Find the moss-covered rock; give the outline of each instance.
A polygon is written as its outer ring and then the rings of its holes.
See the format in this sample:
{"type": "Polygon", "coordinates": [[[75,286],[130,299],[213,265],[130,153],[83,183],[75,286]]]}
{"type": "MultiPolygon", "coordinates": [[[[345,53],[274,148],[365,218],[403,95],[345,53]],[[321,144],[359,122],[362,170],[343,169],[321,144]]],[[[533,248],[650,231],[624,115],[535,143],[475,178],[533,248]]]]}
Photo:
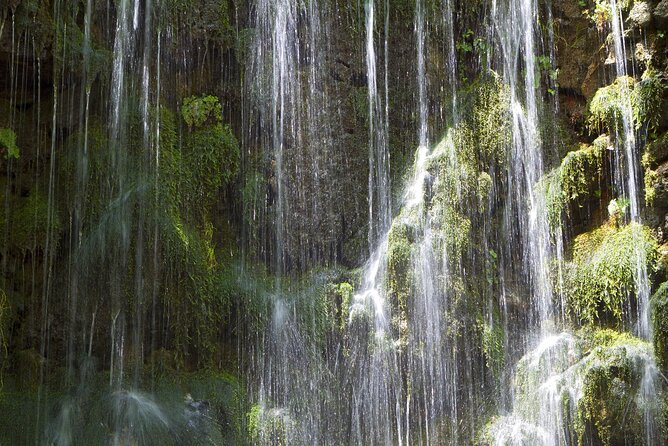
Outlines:
{"type": "MultiPolygon", "coordinates": [[[[575,403],[577,408],[574,425],[580,444],[585,444],[586,438],[595,438],[603,445],[608,446],[622,444],[640,445],[645,443],[644,421],[646,408],[639,397],[645,376],[647,366],[651,366],[652,358],[650,349],[648,344],[627,334],[620,334],[609,330],[601,332],[594,332],[593,339],[587,339],[592,345],[591,352],[583,362],[583,366],[579,373],[582,380],[581,395],[575,403]]],[[[659,400],[661,395],[652,395],[659,400]]]]}
{"type": "MultiPolygon", "coordinates": [[[[642,163],[644,170],[644,175],[645,197],[646,202],[649,206],[653,206],[657,197],[657,183],[660,181],[658,169],[661,164],[668,160],[668,132],[667,131],[646,146],[642,158],[642,163]]],[[[660,203],[655,203],[662,207],[660,203]]]]}
{"type": "Polygon", "coordinates": [[[288,446],[290,431],[294,428],[294,422],[286,409],[278,408],[266,409],[262,405],[258,404],[253,406],[247,415],[248,421],[249,437],[254,444],[270,444],[280,446],[288,446]]]}
{"type": "Polygon", "coordinates": [[[602,175],[604,150],[609,142],[608,137],[604,135],[596,139],[592,145],[581,144],[578,149],[568,152],[559,166],[545,174],[535,187],[544,198],[550,227],[554,228],[560,226],[562,214],[569,210],[569,205],[580,202],[584,199],[595,195],[599,192],[602,175]]]}
{"type": "Polygon", "coordinates": [[[515,401],[512,415],[491,420],[482,439],[482,444],[544,444],[550,439],[557,439],[562,444],[636,445],[644,444],[650,433],[653,439],[664,438],[665,433],[660,404],[664,396],[658,377],[654,372],[654,363],[649,344],[627,333],[606,329],[585,329],[573,334],[563,333],[547,337],[532,351],[518,362],[515,380],[515,401]],[[645,424],[646,416],[657,417],[653,433],[648,432],[645,424]]]}
{"type": "Polygon", "coordinates": [[[658,258],[656,241],[647,227],[634,223],[619,227],[611,221],[601,227],[580,235],[574,240],[572,261],[566,265],[564,290],[570,312],[581,321],[591,323],[596,322],[603,323],[622,324],[629,315],[628,311],[631,307],[630,299],[634,298],[636,292],[637,268],[637,255],[649,274],[655,270],[658,258]]]}
{"type": "Polygon", "coordinates": [[[664,282],[660,286],[651,299],[651,314],[653,326],[653,341],[654,351],[658,363],[664,371],[668,369],[668,282],[664,282]]]}
{"type": "Polygon", "coordinates": [[[58,243],[62,227],[57,211],[54,207],[49,208],[48,199],[39,189],[34,188],[27,197],[18,197],[12,196],[10,199],[11,205],[8,219],[3,218],[7,215],[3,212],[0,216],[0,234],[8,233],[7,247],[14,252],[24,254],[30,252],[43,251],[49,242],[52,248],[58,243]]]}
{"type": "Polygon", "coordinates": [[[412,244],[415,236],[412,229],[409,225],[399,222],[395,222],[392,227],[388,236],[387,257],[387,289],[390,300],[394,308],[399,312],[405,312],[407,307],[410,296],[413,289],[413,248],[412,244]]]}
{"type": "Polygon", "coordinates": [[[620,134],[624,128],[624,119],[630,120],[626,124],[633,125],[638,129],[645,125],[654,128],[658,125],[662,110],[663,98],[663,93],[666,87],[662,78],[649,68],[643,74],[639,82],[629,76],[618,77],[612,84],[598,89],[590,102],[588,123],[591,131],[598,131],[605,129],[612,134],[620,134]]]}
{"type": "Polygon", "coordinates": [[[592,131],[599,131],[606,128],[611,133],[623,131],[624,126],[623,120],[626,115],[632,113],[632,108],[631,95],[635,86],[635,79],[628,76],[624,76],[618,78],[611,84],[597,90],[589,105],[589,114],[588,122],[589,126],[592,131]]]}

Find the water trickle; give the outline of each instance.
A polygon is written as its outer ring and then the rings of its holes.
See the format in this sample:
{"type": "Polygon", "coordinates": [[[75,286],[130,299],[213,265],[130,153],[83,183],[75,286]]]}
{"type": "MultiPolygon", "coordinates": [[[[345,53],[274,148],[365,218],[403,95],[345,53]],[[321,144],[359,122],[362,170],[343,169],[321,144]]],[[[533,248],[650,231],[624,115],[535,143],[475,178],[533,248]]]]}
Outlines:
{"type": "Polygon", "coordinates": [[[369,244],[370,252],[374,251],[377,243],[389,229],[391,217],[389,163],[389,153],[387,145],[387,133],[386,106],[378,90],[377,73],[377,64],[375,36],[376,30],[376,11],[375,0],[365,0],[365,20],[367,83],[368,92],[369,128],[369,191],[368,195],[369,205],[369,244]]]}

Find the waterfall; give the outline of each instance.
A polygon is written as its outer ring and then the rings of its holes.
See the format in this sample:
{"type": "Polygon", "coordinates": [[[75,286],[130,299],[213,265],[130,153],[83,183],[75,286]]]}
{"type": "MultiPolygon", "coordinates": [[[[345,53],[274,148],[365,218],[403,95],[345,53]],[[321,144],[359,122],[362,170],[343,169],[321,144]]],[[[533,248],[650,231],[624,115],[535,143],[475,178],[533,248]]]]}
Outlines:
{"type": "Polygon", "coordinates": [[[662,409],[666,402],[665,287],[666,208],[642,196],[665,196],[666,131],[662,7],[636,1],[634,15],[622,1],[598,2],[594,9],[575,1],[500,0],[466,3],[443,0],[78,1],[12,2],[0,6],[0,173],[3,209],[0,218],[0,444],[92,444],[166,446],[179,444],[545,446],[599,444],[661,445],[668,429],[662,409]],[[656,104],[640,97],[640,84],[655,74],[656,104]],[[630,41],[641,32],[647,37],[634,54],[648,53],[634,61],[630,41]]]}
{"type": "MultiPolygon", "coordinates": [[[[632,93],[627,82],[620,82],[621,98],[620,110],[621,114],[621,128],[615,128],[616,150],[621,153],[617,157],[618,163],[616,176],[621,195],[629,199],[629,218],[631,223],[641,223],[639,186],[638,179],[640,174],[636,136],[636,129],[631,102],[632,93]]],[[[638,336],[647,339],[651,339],[652,331],[650,320],[650,297],[651,287],[645,259],[647,254],[645,245],[639,242],[634,247],[635,266],[634,277],[637,302],[637,326],[635,330],[638,336]]],[[[654,403],[650,402],[660,386],[659,382],[660,378],[654,358],[646,360],[642,376],[640,397],[644,413],[644,442],[648,446],[662,444],[656,426],[659,410],[654,403]]],[[[618,80],[630,75],[627,65],[627,51],[621,5],[615,0],[611,0],[610,5],[611,15],[610,20],[615,62],[615,74],[618,80]]]]}
{"type": "MultiPolygon", "coordinates": [[[[620,105],[621,119],[621,128],[615,128],[615,138],[618,162],[617,171],[615,176],[622,196],[627,198],[629,202],[629,217],[631,222],[640,222],[639,165],[636,132],[631,103],[632,92],[627,82],[620,82],[622,100],[620,105]]],[[[637,313],[637,326],[636,331],[639,336],[649,339],[651,335],[651,330],[649,318],[649,309],[650,287],[647,268],[643,259],[646,253],[642,252],[641,244],[638,243],[635,254],[637,263],[635,275],[638,304],[637,313]]],[[[629,75],[627,67],[627,53],[621,7],[616,0],[612,0],[610,4],[611,16],[610,20],[615,64],[615,76],[619,79],[629,75]]]]}

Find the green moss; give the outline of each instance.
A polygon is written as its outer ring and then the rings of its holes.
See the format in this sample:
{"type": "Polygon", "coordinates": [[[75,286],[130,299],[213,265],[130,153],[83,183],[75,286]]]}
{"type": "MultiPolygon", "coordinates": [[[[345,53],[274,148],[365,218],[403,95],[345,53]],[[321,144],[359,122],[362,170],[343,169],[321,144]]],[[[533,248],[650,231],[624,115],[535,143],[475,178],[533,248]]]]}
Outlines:
{"type": "Polygon", "coordinates": [[[605,128],[612,133],[619,133],[623,128],[624,114],[629,112],[637,130],[646,124],[652,129],[657,127],[663,104],[663,93],[666,87],[660,77],[651,70],[647,70],[643,75],[641,81],[637,82],[634,78],[627,76],[617,78],[612,84],[598,89],[589,105],[589,113],[588,124],[591,131],[598,131],[605,128]]]}
{"type": "Polygon", "coordinates": [[[438,245],[447,255],[452,264],[457,264],[462,257],[471,246],[471,220],[453,207],[443,206],[434,210],[432,223],[437,232],[437,237],[438,245]]]}
{"type": "Polygon", "coordinates": [[[648,205],[653,205],[656,194],[655,185],[658,179],[656,168],[668,159],[668,132],[664,132],[661,136],[648,144],[645,148],[642,159],[642,163],[644,170],[645,199],[648,205]]]}
{"type": "Polygon", "coordinates": [[[181,187],[184,193],[183,200],[190,205],[196,201],[203,207],[210,207],[216,193],[220,187],[229,183],[237,175],[239,162],[239,150],[237,141],[230,127],[217,124],[212,127],[198,130],[190,134],[185,140],[183,155],[184,168],[181,172],[181,187]]]}
{"type": "Polygon", "coordinates": [[[278,446],[287,446],[289,441],[289,433],[293,426],[294,422],[285,409],[267,409],[256,403],[247,414],[248,420],[249,437],[254,444],[270,444],[278,446]]]}
{"type": "Polygon", "coordinates": [[[596,192],[601,179],[605,137],[600,137],[591,145],[581,144],[578,150],[571,151],[565,156],[560,165],[543,176],[536,187],[539,192],[544,198],[550,227],[554,228],[560,225],[562,215],[568,208],[568,204],[583,197],[590,196],[596,192]]]}
{"type": "Polygon", "coordinates": [[[659,76],[655,71],[650,68],[643,72],[640,82],[636,82],[631,98],[633,111],[633,118],[637,128],[647,125],[650,131],[652,132],[659,127],[661,118],[665,103],[663,98],[666,87],[664,76],[659,76]]]}
{"type": "Polygon", "coordinates": [[[459,159],[467,162],[477,160],[477,166],[483,170],[492,165],[504,165],[512,136],[512,126],[510,110],[510,91],[508,87],[496,73],[492,71],[474,83],[470,90],[471,99],[466,112],[466,122],[471,131],[470,136],[463,131],[459,153],[459,159]]]}
{"type": "Polygon", "coordinates": [[[20,253],[33,252],[37,250],[42,250],[46,247],[47,237],[50,237],[52,246],[58,242],[62,227],[57,213],[54,209],[50,214],[47,198],[35,188],[27,197],[15,197],[11,199],[12,204],[8,220],[0,219],[0,231],[7,230],[9,234],[7,246],[12,250],[20,253]]]}
{"type": "Polygon", "coordinates": [[[635,346],[644,347],[648,344],[641,339],[635,337],[628,332],[618,331],[608,328],[583,327],[577,334],[579,346],[582,351],[591,351],[600,348],[606,348],[624,346],[635,346]]]}
{"type": "Polygon", "coordinates": [[[543,175],[536,186],[538,194],[544,198],[548,221],[549,225],[551,229],[558,228],[561,224],[562,215],[566,207],[566,203],[562,190],[560,170],[558,167],[543,175]]]}
{"type": "Polygon", "coordinates": [[[413,287],[412,248],[413,237],[412,228],[399,222],[395,222],[390,231],[388,239],[387,258],[387,291],[393,305],[400,311],[405,311],[413,287]]]}
{"type": "MultiPolygon", "coordinates": [[[[161,166],[163,183],[160,187],[168,191],[170,203],[178,204],[181,214],[200,226],[206,222],[209,210],[213,204],[220,188],[230,183],[238,173],[240,153],[237,141],[230,126],[222,124],[221,106],[217,98],[209,96],[186,98],[181,111],[182,117],[190,129],[184,136],[183,146],[181,150],[171,143],[171,132],[168,143],[161,146],[161,166]],[[191,203],[199,203],[194,208],[191,203]]],[[[165,126],[170,130],[173,121],[170,116],[165,116],[165,126]]]]}
{"type": "Polygon", "coordinates": [[[653,272],[658,261],[657,244],[647,227],[635,223],[619,228],[609,223],[588,233],[582,234],[575,239],[573,247],[573,260],[566,265],[565,292],[569,309],[577,318],[584,322],[608,322],[622,324],[628,300],[635,295],[636,258],[634,253],[639,252],[649,273],[653,272]]]}
{"type": "Polygon", "coordinates": [[[196,359],[200,366],[212,365],[218,349],[217,339],[220,328],[230,310],[231,302],[235,292],[235,276],[229,268],[219,270],[213,247],[211,230],[206,230],[203,234],[184,223],[174,215],[170,225],[164,225],[161,229],[164,241],[166,262],[168,267],[169,277],[165,292],[166,307],[170,309],[171,316],[169,320],[173,331],[172,346],[177,354],[177,363],[186,364],[190,345],[194,348],[198,355],[196,359]]]}
{"type": "MultiPolygon", "coordinates": [[[[189,39],[211,41],[220,45],[224,48],[232,47],[235,42],[235,30],[232,24],[232,11],[229,3],[213,0],[167,0],[159,5],[158,12],[158,26],[164,30],[169,29],[177,35],[187,35],[189,39]]],[[[181,39],[172,39],[176,47],[181,39]]]]}
{"type": "Polygon", "coordinates": [[[643,409],[639,406],[637,396],[641,383],[643,371],[642,364],[638,364],[637,358],[647,354],[647,345],[638,339],[627,345],[622,336],[610,343],[610,338],[616,338],[615,334],[606,333],[598,336],[610,344],[594,347],[583,371],[582,396],[577,402],[577,409],[574,425],[580,444],[585,444],[585,438],[594,438],[603,445],[629,444],[638,445],[643,444],[643,409]]]}
{"type": "Polygon", "coordinates": [[[660,286],[651,299],[651,314],[653,326],[653,343],[655,355],[658,363],[664,371],[668,369],[668,282],[664,282],[660,286]]]}
{"type": "MultiPolygon", "coordinates": [[[[533,445],[536,441],[534,435],[547,420],[540,418],[543,413],[540,403],[549,397],[552,410],[561,411],[560,418],[564,421],[563,432],[569,444],[624,445],[644,445],[644,418],[646,414],[658,415],[656,427],[659,438],[665,438],[665,425],[657,411],[659,405],[642,399],[645,372],[652,367],[652,356],[648,343],[627,333],[606,329],[585,328],[574,335],[563,333],[544,339],[538,347],[523,357],[517,364],[515,380],[515,402],[513,416],[496,419],[486,429],[497,438],[520,440],[533,445]]],[[[663,401],[664,393],[657,387],[655,401],[663,401]]]]}
{"type": "Polygon", "coordinates": [[[579,149],[568,153],[562,162],[559,171],[561,190],[564,197],[567,201],[576,199],[580,196],[590,194],[593,186],[600,180],[603,160],[603,151],[601,147],[597,145],[589,146],[585,145],[581,145],[579,149]]]}
{"type": "Polygon", "coordinates": [[[502,370],[505,360],[504,342],[505,338],[505,331],[500,323],[489,324],[488,322],[479,321],[479,328],[481,331],[482,348],[487,368],[492,371],[493,374],[498,377],[502,370]]]}
{"type": "Polygon", "coordinates": [[[208,123],[212,125],[218,124],[222,122],[222,107],[217,97],[209,95],[205,96],[192,96],[184,99],[181,109],[181,115],[189,128],[197,127],[201,127],[208,123]]]}
{"type": "Polygon", "coordinates": [[[589,105],[589,113],[588,124],[591,131],[598,131],[605,128],[612,133],[621,131],[623,128],[623,118],[627,108],[631,112],[632,103],[631,96],[635,85],[635,81],[632,77],[626,76],[618,78],[610,85],[598,89],[591,101],[589,105]]]}
{"type": "Polygon", "coordinates": [[[328,283],[325,287],[326,298],[333,307],[332,313],[335,318],[335,322],[340,330],[343,331],[347,328],[350,308],[354,294],[354,286],[347,282],[342,282],[340,283],[328,283]]]}
{"type": "Polygon", "coordinates": [[[0,148],[3,148],[5,152],[5,158],[19,158],[20,151],[16,144],[16,135],[12,129],[4,128],[0,128],[0,148]]]}

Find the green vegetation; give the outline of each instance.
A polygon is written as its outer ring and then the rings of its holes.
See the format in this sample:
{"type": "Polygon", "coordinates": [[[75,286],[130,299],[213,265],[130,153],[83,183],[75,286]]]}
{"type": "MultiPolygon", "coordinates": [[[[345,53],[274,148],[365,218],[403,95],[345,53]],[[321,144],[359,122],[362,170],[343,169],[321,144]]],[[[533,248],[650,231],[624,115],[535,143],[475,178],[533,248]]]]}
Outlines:
{"type": "Polygon", "coordinates": [[[570,312],[582,322],[591,323],[597,322],[603,323],[622,324],[630,300],[634,297],[637,270],[636,255],[637,253],[650,275],[654,270],[658,261],[657,244],[647,227],[632,223],[618,228],[612,221],[601,227],[580,235],[575,240],[573,246],[573,260],[566,265],[564,290],[570,312]]]}
{"type": "Polygon", "coordinates": [[[666,87],[662,79],[651,70],[643,72],[642,80],[638,82],[630,76],[619,77],[610,85],[598,89],[589,105],[589,113],[588,124],[591,132],[607,129],[611,134],[618,134],[623,131],[623,119],[633,120],[636,130],[647,124],[650,129],[656,129],[663,105],[663,93],[666,87]]]}
{"type": "Polygon", "coordinates": [[[561,222],[561,215],[569,209],[569,204],[585,197],[589,197],[599,190],[603,163],[603,156],[608,138],[604,135],[596,139],[592,145],[581,144],[578,150],[571,151],[565,156],[560,165],[543,176],[536,187],[545,200],[545,204],[551,229],[557,227],[561,222]]]}
{"type": "Polygon", "coordinates": [[[585,444],[585,438],[596,438],[602,445],[609,446],[619,444],[643,444],[644,408],[638,397],[644,370],[644,362],[650,357],[649,347],[646,343],[627,334],[608,330],[593,333],[591,352],[584,362],[579,374],[582,380],[582,396],[576,403],[577,408],[574,426],[580,444],[585,444]]]}
{"type": "Polygon", "coordinates": [[[249,437],[254,444],[271,444],[279,446],[287,446],[289,443],[289,435],[290,431],[293,427],[294,422],[291,418],[286,409],[267,409],[258,404],[253,406],[248,414],[249,437]]]}
{"type": "Polygon", "coordinates": [[[6,230],[9,235],[7,246],[11,251],[22,254],[33,253],[37,250],[44,251],[49,236],[52,244],[57,243],[62,227],[60,220],[56,212],[50,214],[47,199],[39,190],[35,189],[26,197],[10,197],[12,204],[8,219],[4,220],[5,214],[0,213],[0,233],[4,234],[6,230]]]}
{"type": "Polygon", "coordinates": [[[16,144],[16,136],[13,130],[6,128],[0,128],[0,148],[3,148],[5,152],[5,158],[19,158],[19,149],[16,144]]]}
{"type": "MultiPolygon", "coordinates": [[[[235,42],[235,30],[232,24],[231,19],[233,12],[229,3],[212,0],[167,0],[159,5],[158,25],[164,30],[170,29],[178,35],[183,33],[194,39],[199,39],[216,43],[225,48],[233,47],[235,42]]],[[[175,38],[173,44],[178,45],[179,40],[175,38]]]]}
{"type": "Polygon", "coordinates": [[[654,352],[658,363],[664,371],[668,370],[668,282],[664,282],[660,286],[651,299],[651,313],[653,328],[653,340],[654,352]]]}
{"type": "Polygon", "coordinates": [[[387,257],[388,258],[387,291],[395,311],[405,312],[408,304],[408,300],[413,290],[413,278],[412,243],[414,239],[411,227],[405,224],[395,222],[391,228],[388,240],[387,257]]]}
{"type": "Polygon", "coordinates": [[[637,129],[647,125],[650,132],[654,132],[659,126],[661,117],[665,104],[663,97],[666,87],[665,76],[659,76],[658,73],[650,68],[643,72],[640,82],[636,82],[631,98],[633,109],[633,118],[637,129]]]}
{"type": "Polygon", "coordinates": [[[211,125],[219,124],[222,120],[222,107],[217,97],[210,96],[192,96],[185,99],[181,108],[181,114],[185,122],[191,130],[194,127],[201,127],[208,123],[211,125]]]}
{"type": "Polygon", "coordinates": [[[561,191],[566,201],[574,200],[581,196],[590,194],[594,185],[600,180],[602,170],[603,158],[603,147],[599,144],[595,144],[591,146],[581,145],[579,149],[568,153],[562,162],[559,171],[561,191]]]}
{"type": "Polygon", "coordinates": [[[497,377],[499,377],[505,363],[505,354],[504,347],[505,333],[502,325],[498,322],[490,325],[487,321],[479,321],[479,328],[482,332],[481,338],[482,340],[482,349],[485,359],[485,363],[487,367],[497,377]]]}
{"type": "Polygon", "coordinates": [[[589,113],[588,124],[591,131],[598,131],[606,129],[613,134],[623,131],[623,120],[626,113],[636,115],[632,107],[631,95],[634,89],[635,81],[632,77],[625,76],[618,78],[610,85],[598,89],[591,101],[589,105],[589,113]]]}
{"type": "Polygon", "coordinates": [[[644,171],[645,200],[648,205],[652,206],[656,197],[656,190],[655,186],[658,179],[658,175],[656,170],[658,166],[668,158],[668,132],[664,132],[661,136],[648,144],[645,148],[642,159],[642,163],[644,171]]]}

